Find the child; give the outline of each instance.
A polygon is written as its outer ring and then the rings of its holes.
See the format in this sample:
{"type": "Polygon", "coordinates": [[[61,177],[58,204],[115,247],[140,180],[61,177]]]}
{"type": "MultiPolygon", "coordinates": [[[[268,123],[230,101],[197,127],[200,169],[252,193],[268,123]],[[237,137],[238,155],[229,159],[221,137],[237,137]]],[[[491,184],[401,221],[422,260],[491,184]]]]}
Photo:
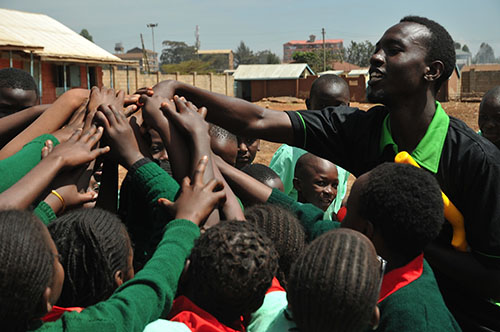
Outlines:
{"type": "Polygon", "coordinates": [[[238,152],[235,167],[241,169],[246,166],[251,165],[256,156],[256,154],[259,150],[260,146],[260,139],[255,139],[242,137],[238,136],[238,152]]]}
{"type": "Polygon", "coordinates": [[[233,166],[235,165],[238,152],[237,140],[236,136],[225,129],[215,125],[210,124],[209,132],[211,139],[211,148],[213,152],[221,157],[226,162],[233,166]]]}
{"type": "Polygon", "coordinates": [[[38,103],[38,89],[36,83],[30,74],[23,70],[15,68],[6,68],[0,70],[0,117],[8,116],[22,110],[33,106],[38,103]]]}
{"type": "Polygon", "coordinates": [[[245,331],[245,324],[244,319],[260,307],[277,269],[277,254],[269,239],[260,232],[255,224],[242,221],[225,221],[210,228],[200,237],[191,253],[183,294],[175,300],[172,308],[168,316],[169,321],[160,320],[147,327],[146,332],[168,330],[172,321],[184,323],[192,331],[245,331]]]}
{"type": "MultiPolygon", "coordinates": [[[[310,153],[306,153],[299,158],[296,163],[295,168],[293,183],[298,195],[298,202],[305,203],[311,203],[325,212],[337,196],[337,188],[339,182],[337,168],[334,164],[327,160],[318,157],[310,153]]],[[[331,218],[336,221],[336,215],[331,218]]]]}
{"type": "Polygon", "coordinates": [[[494,144],[500,149],[500,85],[488,91],[485,95],[484,95],[480,105],[479,112],[478,123],[480,130],[481,135],[490,141],[494,144]]]}
{"type": "MultiPolygon", "coordinates": [[[[310,96],[306,101],[307,110],[319,110],[327,107],[345,105],[349,105],[350,96],[349,88],[345,80],[338,76],[331,74],[321,76],[313,82],[310,92],[310,96]]],[[[284,183],[285,193],[289,195],[294,199],[298,199],[297,192],[294,187],[293,183],[295,166],[299,158],[307,152],[302,149],[283,144],[274,154],[270,163],[270,168],[274,170],[280,177],[284,183]]],[[[331,220],[333,215],[337,213],[347,192],[347,181],[350,174],[337,165],[337,169],[339,181],[337,197],[329,209],[325,212],[324,219],[331,220]]]]}
{"type": "Polygon", "coordinates": [[[272,188],[275,188],[283,192],[284,190],[283,183],[277,174],[270,168],[262,164],[250,164],[240,169],[240,170],[253,177],[262,183],[263,183],[272,188]]]}

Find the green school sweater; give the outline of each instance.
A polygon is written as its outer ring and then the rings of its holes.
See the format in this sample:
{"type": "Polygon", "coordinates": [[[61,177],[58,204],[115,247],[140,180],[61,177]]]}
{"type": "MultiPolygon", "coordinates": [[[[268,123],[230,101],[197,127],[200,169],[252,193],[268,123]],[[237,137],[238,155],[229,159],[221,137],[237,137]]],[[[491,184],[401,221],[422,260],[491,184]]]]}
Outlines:
{"type": "Polygon", "coordinates": [[[120,193],[119,215],[126,226],[128,230],[135,248],[135,254],[134,261],[139,263],[140,268],[150,258],[162,237],[163,231],[165,226],[172,218],[162,206],[157,202],[159,198],[165,198],[174,201],[180,188],[179,184],[165,171],[155,163],[151,161],[134,170],[130,171],[123,183],[120,193]]]}
{"type": "Polygon", "coordinates": [[[438,332],[443,331],[461,331],[460,327],[446,306],[440,292],[432,270],[425,258],[423,261],[423,271],[420,277],[409,284],[401,288],[388,296],[378,304],[381,314],[379,326],[376,331],[394,331],[417,332],[434,331],[438,332]]]}
{"type": "Polygon", "coordinates": [[[119,287],[109,299],[84,309],[81,313],[75,312],[67,312],[57,321],[44,324],[33,331],[76,331],[80,332],[113,331],[142,331],[147,324],[159,318],[165,307],[165,313],[170,310],[176,291],[179,278],[183,270],[185,261],[189,255],[195,240],[199,235],[199,227],[187,220],[173,220],[167,226],[161,242],[153,256],[145,266],[136,276],[119,287]]]}
{"type": "Polygon", "coordinates": [[[308,241],[311,241],[322,234],[330,230],[335,229],[340,227],[340,222],[329,220],[323,220],[323,216],[324,212],[320,209],[313,205],[308,203],[304,204],[296,201],[292,198],[278,190],[274,188],[269,198],[268,197],[267,203],[279,205],[294,213],[301,222],[307,235],[308,241]]]}

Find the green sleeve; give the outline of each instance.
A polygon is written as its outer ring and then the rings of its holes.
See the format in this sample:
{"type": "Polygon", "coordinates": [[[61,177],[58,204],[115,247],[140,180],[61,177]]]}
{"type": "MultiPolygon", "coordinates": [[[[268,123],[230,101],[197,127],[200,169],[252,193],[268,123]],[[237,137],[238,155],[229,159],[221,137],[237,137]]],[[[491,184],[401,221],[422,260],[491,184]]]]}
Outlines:
{"type": "Polygon", "coordinates": [[[49,205],[43,201],[41,201],[38,205],[33,212],[47,227],[51,222],[57,218],[57,216],[49,205]]]}
{"type": "Polygon", "coordinates": [[[340,227],[340,223],[329,220],[323,220],[323,211],[311,204],[305,204],[299,203],[278,190],[279,189],[273,189],[272,193],[268,199],[267,203],[280,205],[288,209],[298,217],[301,222],[310,241],[314,240],[315,238],[328,231],[340,227]]]}
{"type": "Polygon", "coordinates": [[[297,160],[304,154],[308,152],[305,150],[287,145],[283,143],[278,149],[273,156],[269,165],[272,170],[276,172],[282,181],[284,186],[285,194],[292,196],[290,197],[296,198],[297,194],[293,186],[293,182],[295,167],[297,160]]]}
{"type": "Polygon", "coordinates": [[[46,140],[51,140],[55,146],[60,142],[52,135],[48,134],[44,134],[27,143],[21,150],[12,156],[0,161],[0,173],[2,176],[0,182],[0,192],[4,191],[10,187],[18,181],[40,162],[41,158],[41,151],[44,146],[46,140]]]}
{"type": "Polygon", "coordinates": [[[168,225],[161,241],[154,255],[141,271],[137,273],[135,277],[119,287],[109,299],[87,308],[80,313],[74,312],[65,313],[58,321],[42,325],[39,331],[77,331],[81,332],[110,331],[142,331],[147,324],[159,318],[164,308],[169,311],[177,289],[178,281],[183,270],[185,261],[189,255],[195,240],[199,235],[199,227],[187,220],[173,220],[168,225]]]}
{"type": "Polygon", "coordinates": [[[134,260],[139,263],[138,267],[142,266],[151,256],[162,237],[165,226],[172,218],[163,207],[159,205],[158,198],[165,198],[174,201],[180,189],[179,184],[166,172],[154,162],[150,162],[141,166],[136,170],[131,172],[127,175],[126,186],[122,186],[120,194],[120,205],[119,209],[122,220],[126,225],[135,247],[135,255],[134,260]]]}

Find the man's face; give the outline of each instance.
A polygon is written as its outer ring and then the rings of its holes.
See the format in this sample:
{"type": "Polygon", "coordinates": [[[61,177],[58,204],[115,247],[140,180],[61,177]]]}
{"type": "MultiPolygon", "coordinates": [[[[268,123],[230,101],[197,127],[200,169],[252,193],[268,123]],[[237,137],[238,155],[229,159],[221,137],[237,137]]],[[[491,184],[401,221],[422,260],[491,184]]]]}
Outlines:
{"type": "Polygon", "coordinates": [[[370,102],[382,103],[387,105],[396,100],[407,100],[408,97],[414,97],[416,92],[426,90],[427,86],[424,77],[427,66],[425,60],[427,53],[427,48],[426,44],[430,37],[430,32],[427,27],[419,24],[408,22],[404,22],[396,25],[387,30],[377,44],[375,51],[370,60],[370,79],[368,83],[367,96],[370,102]]]}
{"type": "Polygon", "coordinates": [[[298,178],[296,189],[304,202],[310,203],[323,210],[326,211],[337,195],[338,179],[338,172],[336,166],[332,163],[326,160],[317,157],[316,162],[312,162],[305,166],[302,178],[298,178]]]}
{"type": "Polygon", "coordinates": [[[480,108],[478,120],[478,124],[483,136],[494,144],[500,149],[500,100],[487,100],[482,103],[480,108]]]}
{"type": "Polygon", "coordinates": [[[0,117],[8,116],[21,110],[27,108],[31,107],[37,104],[37,94],[35,90],[28,90],[8,88],[0,88],[0,117]]]}
{"type": "Polygon", "coordinates": [[[240,137],[238,137],[238,151],[236,161],[236,168],[240,169],[247,165],[251,164],[255,158],[255,157],[260,145],[260,139],[251,139],[240,137]]]}

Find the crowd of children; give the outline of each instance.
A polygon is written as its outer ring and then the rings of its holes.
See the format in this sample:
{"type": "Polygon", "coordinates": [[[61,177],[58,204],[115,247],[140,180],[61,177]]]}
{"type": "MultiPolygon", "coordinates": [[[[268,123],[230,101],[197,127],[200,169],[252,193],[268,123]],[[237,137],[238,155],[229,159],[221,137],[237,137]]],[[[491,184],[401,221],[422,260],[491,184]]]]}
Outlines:
{"type": "Polygon", "coordinates": [[[50,105],[37,105],[38,92],[34,79],[20,69],[0,69],[0,329],[7,331],[252,331],[500,331],[500,87],[487,92],[479,108],[480,136],[460,121],[446,115],[435,94],[456,66],[453,40],[442,26],[426,18],[410,16],[385,31],[371,59],[368,99],[379,104],[366,112],[349,106],[349,90],[345,81],[334,75],[323,75],[313,83],[306,111],[288,112],[273,111],[245,101],[212,93],[177,81],[165,81],[130,95],[108,88],[71,89],[50,105]],[[261,139],[283,143],[268,166],[253,163],[261,139]],[[408,151],[412,164],[400,163],[399,152],[408,151]],[[357,177],[348,195],[347,180],[350,173],[357,177]],[[119,166],[128,174],[119,182],[119,166]]]}

